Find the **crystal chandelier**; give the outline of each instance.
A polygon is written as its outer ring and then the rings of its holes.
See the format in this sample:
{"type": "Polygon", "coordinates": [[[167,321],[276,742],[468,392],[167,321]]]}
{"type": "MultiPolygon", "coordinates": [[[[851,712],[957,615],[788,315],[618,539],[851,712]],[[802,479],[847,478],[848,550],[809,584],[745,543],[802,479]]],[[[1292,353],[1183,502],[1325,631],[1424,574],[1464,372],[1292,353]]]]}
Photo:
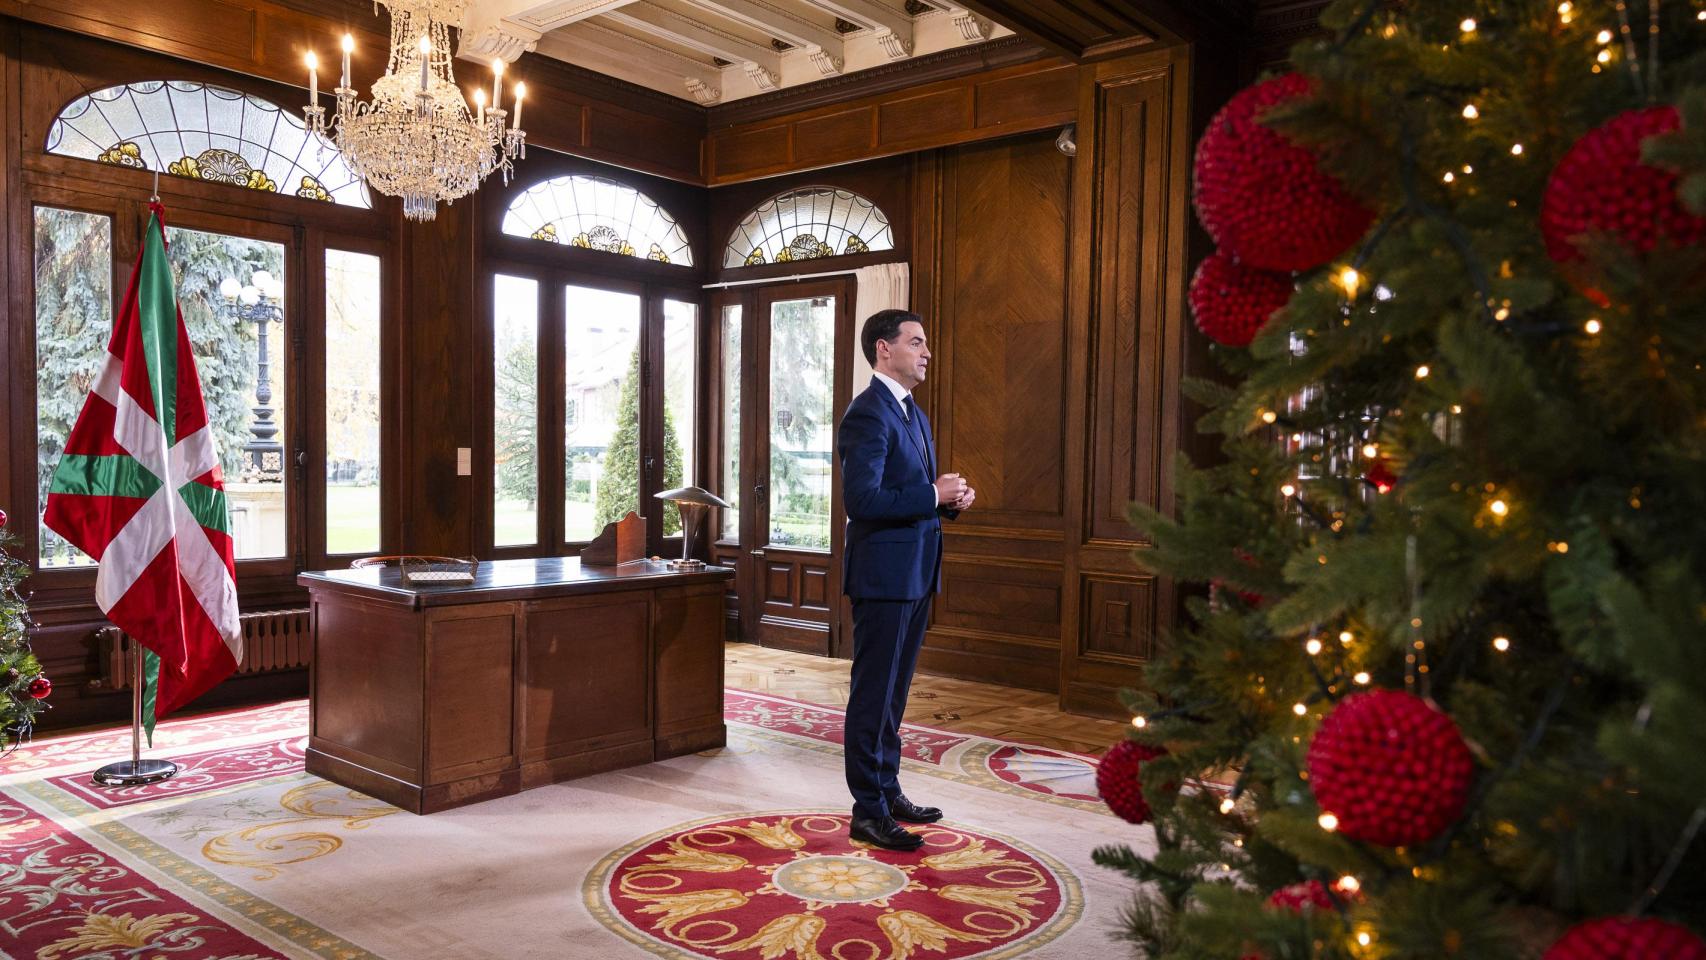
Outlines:
{"type": "Polygon", "coordinates": [[[500,169],[507,185],[514,160],[525,156],[525,133],[520,127],[524,83],[514,87],[514,118],[506,130],[502,96],[503,60],[493,62],[492,101],[488,108],[483,90],[475,90],[475,110],[471,114],[452,72],[449,23],[459,21],[468,0],[375,0],[391,14],[389,61],[384,75],[373,84],[371,102],[358,102],[350,81],[350,55],[355,44],[350,34],[344,36],[341,79],[336,91],[336,113],[329,121],[318,101],[317,58],[309,52],[310,105],[303,109],[310,130],[335,144],[347,165],[379,193],[402,197],[405,217],[416,222],[433,220],[438,199],[448,202],[473,192],[487,175],[500,169]]]}

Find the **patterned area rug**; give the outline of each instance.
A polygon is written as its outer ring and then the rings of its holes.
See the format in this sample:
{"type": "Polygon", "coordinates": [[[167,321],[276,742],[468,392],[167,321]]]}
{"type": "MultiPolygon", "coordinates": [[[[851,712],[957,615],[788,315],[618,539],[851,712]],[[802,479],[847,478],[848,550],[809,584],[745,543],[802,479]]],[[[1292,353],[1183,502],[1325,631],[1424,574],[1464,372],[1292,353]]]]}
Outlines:
{"type": "Polygon", "coordinates": [[[731,689],[724,696],[730,741],[726,748],[552,786],[421,818],[303,772],[307,703],[299,701],[164,724],[149,755],[176,760],[182,772],[161,784],[106,791],[88,781],[94,767],[129,754],[128,729],[39,741],[0,761],[0,957],[45,960],[330,958],[404,960],[646,957],[734,960],[942,960],[1124,956],[1109,936],[1128,890],[1119,877],[1089,864],[1090,849],[1117,840],[1147,845],[1150,836],[1109,815],[1096,798],[1091,757],[909,725],[903,730],[905,787],[913,798],[948,811],[919,852],[898,854],[849,841],[840,744],[842,715],[832,708],[731,689]]]}

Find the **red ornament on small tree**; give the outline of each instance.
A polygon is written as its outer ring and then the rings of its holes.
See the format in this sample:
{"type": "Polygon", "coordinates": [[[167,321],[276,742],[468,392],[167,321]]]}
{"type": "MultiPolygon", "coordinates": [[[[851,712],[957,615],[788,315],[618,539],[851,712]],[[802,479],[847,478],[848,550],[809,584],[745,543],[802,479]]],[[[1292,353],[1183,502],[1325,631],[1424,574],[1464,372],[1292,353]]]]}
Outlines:
{"type": "Polygon", "coordinates": [[[1648,918],[1606,917],[1587,921],[1570,928],[1544,955],[1542,960],[1706,960],[1706,942],[1687,928],[1661,920],[1648,918]]]}
{"type": "Polygon", "coordinates": [[[52,682],[44,675],[38,675],[29,682],[28,693],[31,698],[39,700],[44,699],[50,695],[52,690],[52,682]]]}
{"type": "Polygon", "coordinates": [[[1677,173],[1641,162],[1641,145],[1648,137],[1678,129],[1681,120],[1675,107],[1666,105],[1626,111],[1582,136],[1564,155],[1548,180],[1540,213],[1540,224],[1549,257],[1563,265],[1584,259],[1576,243],[1585,236],[1600,233],[1616,236],[1635,253],[1648,253],[1663,239],[1677,246],[1694,246],[1706,238],[1706,219],[1690,214],[1677,199],[1677,173]]]}
{"type": "Polygon", "coordinates": [[[1164,749],[1129,740],[1123,740],[1109,748],[1097,764],[1096,779],[1098,794],[1115,814],[1133,824],[1139,824],[1149,821],[1151,814],[1150,806],[1143,794],[1140,776],[1142,764],[1166,753],[1164,749]]]}
{"type": "Polygon", "coordinates": [[[1313,269],[1344,252],[1367,231],[1374,214],[1320,168],[1315,152],[1296,145],[1259,121],[1262,115],[1276,105],[1310,94],[1311,80],[1296,72],[1254,85],[1234,96],[1212,119],[1198,146],[1194,165],[1195,205],[1200,222],[1221,247],[1246,265],[1265,270],[1288,271],[1313,269]]]}
{"type": "Polygon", "coordinates": [[[1214,341],[1231,347],[1246,347],[1274,312],[1285,306],[1293,292],[1291,281],[1283,275],[1249,268],[1240,264],[1224,251],[1218,251],[1200,263],[1189,288],[1188,296],[1197,327],[1214,341]]]}
{"type": "Polygon", "coordinates": [[[1322,810],[1337,816],[1337,831],[1349,838],[1389,847],[1419,844],[1434,838],[1462,814],[1474,770],[1474,762],[1452,718],[1412,694],[1391,690],[1374,690],[1347,696],[1324,718],[1311,743],[1308,754],[1309,781],[1322,810]]]}

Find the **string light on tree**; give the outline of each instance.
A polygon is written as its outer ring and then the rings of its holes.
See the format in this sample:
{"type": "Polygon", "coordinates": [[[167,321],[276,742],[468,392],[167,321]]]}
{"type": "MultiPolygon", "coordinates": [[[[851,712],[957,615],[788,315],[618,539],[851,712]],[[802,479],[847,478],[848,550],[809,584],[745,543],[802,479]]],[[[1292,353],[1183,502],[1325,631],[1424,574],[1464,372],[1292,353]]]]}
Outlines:
{"type": "Polygon", "coordinates": [[[1510,640],[1506,637],[1501,635],[1493,638],[1492,643],[1493,648],[1499,652],[1503,653],[1508,651],[1511,645],[1510,640]]]}
{"type": "Polygon", "coordinates": [[[1584,324],[1584,329],[1587,334],[1592,335],[1596,335],[1600,333],[1602,329],[1601,321],[1596,317],[1587,320],[1584,324]]]}
{"type": "Polygon", "coordinates": [[[1322,643],[1318,638],[1310,637],[1305,644],[1305,650],[1311,656],[1319,655],[1322,651],[1323,647],[1322,643]]]}
{"type": "Polygon", "coordinates": [[[1460,30],[1466,34],[1474,33],[1477,28],[1477,23],[1475,19],[1471,18],[1466,18],[1460,22],[1460,30]]]}

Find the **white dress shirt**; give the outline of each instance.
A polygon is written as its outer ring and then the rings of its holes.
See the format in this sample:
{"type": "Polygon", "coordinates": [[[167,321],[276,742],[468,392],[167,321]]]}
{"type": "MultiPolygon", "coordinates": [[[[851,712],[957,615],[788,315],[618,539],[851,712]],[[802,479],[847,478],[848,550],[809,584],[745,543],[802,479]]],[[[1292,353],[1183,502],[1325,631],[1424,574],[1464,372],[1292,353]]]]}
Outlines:
{"type": "Polygon", "coordinates": [[[897,381],[883,373],[874,371],[874,376],[888,388],[903,410],[903,419],[909,420],[910,418],[907,413],[907,405],[905,401],[911,393],[897,381]]]}

